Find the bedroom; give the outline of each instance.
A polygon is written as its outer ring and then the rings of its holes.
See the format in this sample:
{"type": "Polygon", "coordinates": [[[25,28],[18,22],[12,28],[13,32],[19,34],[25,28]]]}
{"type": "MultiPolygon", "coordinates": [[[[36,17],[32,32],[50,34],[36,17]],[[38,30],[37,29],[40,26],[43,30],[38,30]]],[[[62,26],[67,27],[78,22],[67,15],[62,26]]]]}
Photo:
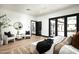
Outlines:
{"type": "MultiPolygon", "coordinates": [[[[55,44],[60,42],[67,36],[69,39],[69,36],[74,35],[72,34],[78,32],[79,28],[77,27],[79,26],[78,22],[79,16],[78,17],[79,9],[79,5],[77,4],[0,4],[0,21],[2,25],[2,28],[0,29],[2,34],[0,36],[2,37],[0,41],[1,46],[0,49],[0,53],[5,54],[5,53],[8,54],[18,54],[22,53],[27,54],[27,53],[31,54],[35,53],[33,49],[34,47],[29,48],[29,45],[27,44],[31,44],[36,45],[37,41],[40,41],[42,38],[43,40],[48,38],[49,39],[50,37],[54,39],[56,41],[55,44]],[[4,32],[9,33],[10,36],[10,31],[13,35],[14,33],[14,37],[8,38],[4,36],[4,32]],[[12,42],[9,42],[9,40],[12,40],[12,42]],[[52,27],[51,23],[54,24],[52,27]],[[62,36],[61,34],[60,32],[62,32],[62,36]],[[18,39],[20,39],[22,40],[16,40],[18,39]],[[23,40],[21,39],[25,39],[26,40],[23,40]],[[50,28],[53,27],[52,29],[50,28]],[[54,22],[53,20],[54,18],[54,22]],[[68,29],[67,27],[68,25],[68,29]],[[55,8],[52,8],[53,7],[55,8]],[[73,17],[74,16],[76,17],[73,17]],[[28,48],[25,48],[26,47],[28,48]],[[14,48],[16,49],[13,49],[14,48]]],[[[70,54],[77,53],[79,52],[77,52],[71,51],[70,54]]],[[[50,53],[51,51],[50,51],[45,52],[51,54],[50,53]]],[[[65,52],[61,52],[64,54],[65,54],[65,52]]],[[[75,51],[79,51],[77,50],[75,49],[75,51]]],[[[51,53],[52,55],[53,53],[52,51],[52,53],[51,53]]],[[[57,53],[59,52],[54,52],[56,53],[57,53]]],[[[73,46],[72,48],[74,49],[73,46]]],[[[66,46],[65,48],[67,48],[66,46]]],[[[52,49],[53,52],[53,48],[52,49]]]]}

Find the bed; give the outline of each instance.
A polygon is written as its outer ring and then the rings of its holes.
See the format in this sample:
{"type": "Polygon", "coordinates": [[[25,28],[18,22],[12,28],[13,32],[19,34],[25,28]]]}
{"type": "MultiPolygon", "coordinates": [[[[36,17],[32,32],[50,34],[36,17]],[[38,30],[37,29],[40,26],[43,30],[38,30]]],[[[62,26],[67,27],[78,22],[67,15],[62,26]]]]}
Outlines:
{"type": "MultiPolygon", "coordinates": [[[[53,38],[51,38],[53,41],[53,43],[50,49],[46,52],[44,53],[47,54],[53,54],[54,49],[53,51],[55,45],[63,40],[64,40],[65,37],[63,36],[57,36],[53,38]]],[[[43,39],[40,40],[32,43],[33,48],[35,49],[33,53],[35,54],[39,54],[38,53],[36,49],[36,46],[38,42],[45,40],[43,39]]]]}
{"type": "Polygon", "coordinates": [[[71,45],[65,45],[60,49],[59,54],[79,54],[79,50],[75,48],[71,45]]]}

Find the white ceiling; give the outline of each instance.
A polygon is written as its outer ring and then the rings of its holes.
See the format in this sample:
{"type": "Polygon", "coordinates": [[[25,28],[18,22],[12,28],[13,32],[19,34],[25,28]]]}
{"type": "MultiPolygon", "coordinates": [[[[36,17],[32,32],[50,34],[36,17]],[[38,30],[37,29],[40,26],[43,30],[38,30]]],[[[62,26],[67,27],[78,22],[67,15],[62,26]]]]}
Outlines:
{"type": "Polygon", "coordinates": [[[75,6],[71,4],[0,4],[0,8],[5,9],[6,11],[6,9],[10,10],[24,13],[35,16],[41,15],[53,12],[59,11],[70,7],[75,6]],[[26,10],[29,9],[31,10],[26,10]]]}

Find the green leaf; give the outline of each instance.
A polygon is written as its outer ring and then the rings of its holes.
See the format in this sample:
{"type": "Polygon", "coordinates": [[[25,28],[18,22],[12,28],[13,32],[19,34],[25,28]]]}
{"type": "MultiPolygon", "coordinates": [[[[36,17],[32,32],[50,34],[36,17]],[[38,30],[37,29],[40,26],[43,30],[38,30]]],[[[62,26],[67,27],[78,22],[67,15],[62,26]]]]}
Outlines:
{"type": "Polygon", "coordinates": [[[0,28],[3,24],[2,21],[1,23],[0,21],[0,28]]]}

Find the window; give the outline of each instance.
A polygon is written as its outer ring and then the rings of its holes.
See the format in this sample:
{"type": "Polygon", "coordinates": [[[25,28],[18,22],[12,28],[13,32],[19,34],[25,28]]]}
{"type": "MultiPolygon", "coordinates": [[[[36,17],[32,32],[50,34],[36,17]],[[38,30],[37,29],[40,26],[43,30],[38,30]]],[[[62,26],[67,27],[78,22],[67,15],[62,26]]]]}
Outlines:
{"type": "Polygon", "coordinates": [[[52,36],[56,36],[54,35],[59,36],[57,35],[62,36],[70,36],[74,34],[79,31],[79,13],[75,14],[74,14],[62,16],[53,18],[50,18],[49,27],[49,35],[52,36]]]}
{"type": "Polygon", "coordinates": [[[59,36],[64,36],[64,18],[60,18],[56,19],[59,21],[57,23],[58,27],[57,28],[58,32],[57,32],[59,36]]]}
{"type": "Polygon", "coordinates": [[[77,17],[75,16],[71,16],[73,17],[67,17],[67,36],[69,36],[76,33],[77,32],[76,25],[77,25],[76,20],[77,17]]]}
{"type": "Polygon", "coordinates": [[[51,20],[50,23],[50,29],[51,27],[50,32],[50,36],[55,36],[55,20],[51,20]]]}

